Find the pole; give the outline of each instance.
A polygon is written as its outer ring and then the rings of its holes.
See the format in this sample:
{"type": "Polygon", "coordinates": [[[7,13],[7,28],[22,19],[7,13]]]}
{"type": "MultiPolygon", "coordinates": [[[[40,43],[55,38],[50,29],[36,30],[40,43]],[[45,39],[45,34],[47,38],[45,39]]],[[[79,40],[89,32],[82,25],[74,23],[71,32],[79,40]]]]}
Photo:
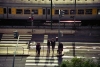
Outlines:
{"type": "Polygon", "coordinates": [[[32,24],[31,22],[32,30],[32,34],[33,32],[33,13],[34,15],[33,11],[31,14],[31,18],[32,24]]]}
{"type": "Polygon", "coordinates": [[[33,20],[32,22],[32,34],[33,32],[33,20]]]}
{"type": "Polygon", "coordinates": [[[60,8],[59,10],[59,22],[58,33],[58,45],[60,42],[60,8]]]}
{"type": "Polygon", "coordinates": [[[76,0],[75,0],[75,4],[74,8],[75,8],[74,20],[74,27],[75,29],[75,25],[76,15],[76,0]]]}
{"type": "Polygon", "coordinates": [[[51,1],[51,30],[52,28],[52,0],[51,1]]]}
{"type": "MultiPolygon", "coordinates": [[[[75,22],[76,18],[75,20],[76,16],[76,0],[75,1],[75,7],[74,5],[75,9],[74,20],[74,31],[75,29],[75,22]]],[[[72,44],[73,48],[73,55],[75,58],[75,42],[72,44]]]]}
{"type": "Polygon", "coordinates": [[[12,67],[14,67],[15,61],[16,51],[18,46],[19,38],[21,36],[18,36],[17,42],[14,54],[13,61],[12,67]]]}

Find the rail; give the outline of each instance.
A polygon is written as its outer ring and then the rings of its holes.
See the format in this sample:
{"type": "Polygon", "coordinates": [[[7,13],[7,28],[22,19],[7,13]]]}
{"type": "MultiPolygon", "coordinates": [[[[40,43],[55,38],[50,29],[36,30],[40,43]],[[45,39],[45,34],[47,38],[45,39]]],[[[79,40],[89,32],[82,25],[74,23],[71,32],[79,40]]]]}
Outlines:
{"type": "MultiPolygon", "coordinates": [[[[11,47],[7,46],[3,47],[5,46],[1,46],[0,49],[0,51],[1,55],[3,51],[4,54],[3,55],[7,55],[5,59],[6,60],[8,55],[9,55],[10,52],[13,52],[12,56],[14,53],[15,47],[13,46],[11,47]],[[6,52],[5,49],[4,48],[6,48],[6,52]],[[14,50],[12,50],[13,48],[14,50]],[[11,50],[11,48],[12,48],[12,49],[11,50]],[[2,51],[1,52],[1,50],[2,50],[2,51]],[[7,54],[5,54],[5,53],[6,53],[7,54]]],[[[22,60],[24,53],[24,49],[21,45],[20,48],[18,45],[17,49],[21,48],[22,49],[22,53],[21,56],[22,54],[21,60],[22,60]]],[[[20,52],[21,52],[21,51],[20,50],[20,52]]],[[[11,54],[10,53],[10,55],[11,55],[11,54]]]]}

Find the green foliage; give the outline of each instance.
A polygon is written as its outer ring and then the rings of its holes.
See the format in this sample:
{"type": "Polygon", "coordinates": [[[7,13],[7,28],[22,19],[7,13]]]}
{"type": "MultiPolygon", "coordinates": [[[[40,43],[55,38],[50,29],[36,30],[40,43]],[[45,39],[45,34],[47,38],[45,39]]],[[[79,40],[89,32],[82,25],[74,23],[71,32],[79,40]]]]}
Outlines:
{"type": "Polygon", "coordinates": [[[100,67],[100,56],[97,60],[97,67],[100,67]]]}
{"type": "Polygon", "coordinates": [[[71,61],[69,61],[67,60],[62,62],[60,66],[61,67],[100,67],[100,59],[98,63],[93,61],[92,59],[79,58],[75,57],[76,58],[71,59],[71,61]]]}

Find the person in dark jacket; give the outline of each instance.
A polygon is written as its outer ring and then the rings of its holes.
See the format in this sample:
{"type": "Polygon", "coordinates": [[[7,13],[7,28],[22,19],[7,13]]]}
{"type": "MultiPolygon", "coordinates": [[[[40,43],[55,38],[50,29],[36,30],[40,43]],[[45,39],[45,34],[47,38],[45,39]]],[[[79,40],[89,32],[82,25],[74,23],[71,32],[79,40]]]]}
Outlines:
{"type": "Polygon", "coordinates": [[[59,43],[58,47],[58,51],[57,51],[59,55],[62,54],[63,48],[63,44],[61,43],[59,43]]]}
{"type": "Polygon", "coordinates": [[[41,46],[40,43],[37,43],[36,48],[36,54],[40,55],[41,46]]]}
{"type": "Polygon", "coordinates": [[[54,38],[52,38],[51,43],[53,54],[54,52],[55,46],[55,42],[54,38]]]}
{"type": "Polygon", "coordinates": [[[48,40],[47,43],[47,52],[51,53],[50,52],[50,40],[48,40]]]}

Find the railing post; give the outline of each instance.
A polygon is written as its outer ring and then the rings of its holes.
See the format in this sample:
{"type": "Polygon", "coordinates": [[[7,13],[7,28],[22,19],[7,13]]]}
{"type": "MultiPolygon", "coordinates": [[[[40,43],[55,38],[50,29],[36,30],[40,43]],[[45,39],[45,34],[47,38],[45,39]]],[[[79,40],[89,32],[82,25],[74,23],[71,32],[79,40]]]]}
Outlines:
{"type": "Polygon", "coordinates": [[[16,45],[14,54],[13,61],[12,67],[14,67],[15,61],[16,52],[18,45],[20,35],[19,35],[17,40],[17,44],[16,45]]]}

